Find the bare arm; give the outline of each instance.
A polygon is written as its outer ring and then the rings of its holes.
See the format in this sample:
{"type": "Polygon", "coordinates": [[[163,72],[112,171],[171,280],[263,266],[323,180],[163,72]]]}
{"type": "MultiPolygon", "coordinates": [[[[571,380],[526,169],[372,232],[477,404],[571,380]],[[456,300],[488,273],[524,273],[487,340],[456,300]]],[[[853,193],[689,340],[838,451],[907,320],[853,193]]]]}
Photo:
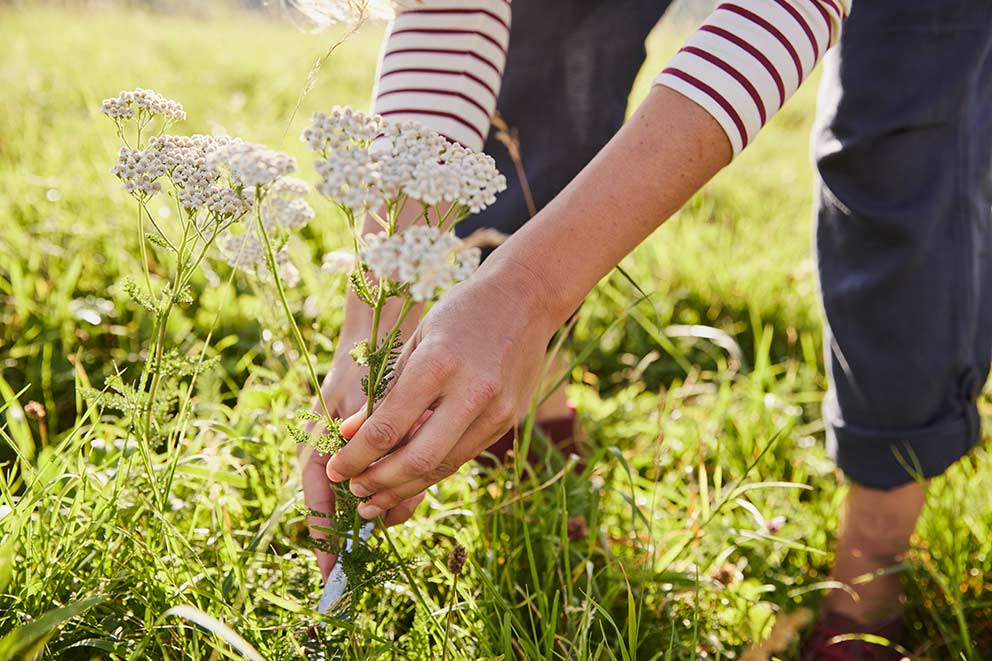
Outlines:
{"type": "Polygon", "coordinates": [[[732,151],[725,133],[711,115],[692,101],[666,87],[656,86],[623,128],[559,196],[493,254],[481,269],[496,272],[522,268],[531,273],[536,296],[549,307],[550,323],[556,327],[574,311],[591,288],[629,252],[676,211],[716,173],[731,161],[732,151]]]}
{"type": "Polygon", "coordinates": [[[374,496],[359,510],[365,517],[375,517],[455,471],[509,429],[526,409],[537,382],[548,339],[604,274],[677,209],[731,159],[732,149],[723,129],[706,111],[674,90],[658,86],[599,156],[547,207],[495,253],[472,279],[453,290],[427,315],[405,348],[395,385],[365,425],[360,413],[348,420],[341,430],[353,439],[327,463],[327,475],[334,482],[352,477],[352,490],[359,496],[374,496]],[[434,412],[404,447],[376,462],[381,456],[398,447],[427,409],[434,412]]]}

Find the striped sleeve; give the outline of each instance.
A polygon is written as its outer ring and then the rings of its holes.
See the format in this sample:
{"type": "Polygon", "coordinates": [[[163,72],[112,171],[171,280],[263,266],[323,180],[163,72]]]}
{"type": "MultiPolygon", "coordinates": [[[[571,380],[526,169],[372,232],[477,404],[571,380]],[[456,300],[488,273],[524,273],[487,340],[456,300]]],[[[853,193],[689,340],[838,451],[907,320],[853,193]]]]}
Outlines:
{"type": "Polygon", "coordinates": [[[380,60],[373,111],[392,121],[416,120],[451,140],[478,151],[482,149],[499,93],[508,48],[511,11],[510,0],[420,0],[399,11],[389,30],[380,60]]]}
{"type": "Polygon", "coordinates": [[[724,0],[656,79],[655,83],[674,89],[697,103],[713,116],[725,131],[736,155],[752,141],[761,128],[782,106],[811,72],[826,52],[839,38],[841,27],[850,10],[851,0],[724,0]]]}

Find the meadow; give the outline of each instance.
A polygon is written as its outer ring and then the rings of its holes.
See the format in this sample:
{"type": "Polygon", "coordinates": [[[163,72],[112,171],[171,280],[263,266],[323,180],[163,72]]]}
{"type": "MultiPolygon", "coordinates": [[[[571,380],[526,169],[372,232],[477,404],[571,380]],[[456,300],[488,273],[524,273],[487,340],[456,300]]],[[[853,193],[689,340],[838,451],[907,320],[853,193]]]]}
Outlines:
{"type": "MultiPolygon", "coordinates": [[[[816,84],[806,84],[750,149],[635,252],[589,296],[564,344],[577,362],[565,376],[588,438],[583,472],[533,437],[544,458],[531,466],[484,469],[472,464],[431,491],[413,519],[388,534],[409,576],[385,576],[343,618],[316,615],[321,580],[307,542],[293,439],[286,427],[309,396],[304,370],[269,291],[211,259],[192,283],[193,301],[172,316],[167,332],[174,347],[212,360],[191,391],[181,432],[159,446],[134,442],[118,414],[89,397],[117,377],[139,373],[148,357],[152,318],[125,293],[124,278],[143,274],[133,203],[110,172],[119,144],[99,102],[123,89],[146,86],[183,102],[190,117],[177,131],[239,135],[296,155],[304,178],[313,181],[312,158],[298,138],[313,112],[338,104],[367,107],[382,27],[369,26],[327,54],[342,32],[308,33],[284,19],[221,11],[176,17],[133,10],[0,9],[0,468],[0,659],[733,659],[767,638],[781,615],[818,606],[825,590],[844,483],[825,452],[819,406],[825,389],[815,268],[810,255],[812,170],[807,151],[816,84]],[[445,562],[456,543],[468,550],[467,567],[454,586],[445,562]]],[[[902,571],[913,658],[978,660],[992,650],[992,462],[988,440],[937,481],[902,571]]],[[[346,279],[320,269],[320,257],[346,242],[341,213],[313,195],[317,218],[290,247],[302,277],[289,298],[322,375],[335,351],[346,279]]],[[[654,74],[678,44],[679,25],[655,33],[632,103],[643,97],[654,74]]],[[[165,277],[151,254],[151,277],[165,277]]],[[[992,405],[986,394],[979,403],[988,418],[992,405]]],[[[794,658],[796,641],[776,657],[794,658]]]]}

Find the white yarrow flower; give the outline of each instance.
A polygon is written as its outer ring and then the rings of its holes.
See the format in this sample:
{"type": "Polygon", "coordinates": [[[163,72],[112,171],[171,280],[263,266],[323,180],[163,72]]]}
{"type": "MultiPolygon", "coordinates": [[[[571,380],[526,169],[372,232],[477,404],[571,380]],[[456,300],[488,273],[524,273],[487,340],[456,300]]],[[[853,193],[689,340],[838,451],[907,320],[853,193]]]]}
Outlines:
{"type": "Polygon", "coordinates": [[[334,106],[330,113],[316,112],[312,117],[312,124],[302,132],[301,138],[314,152],[323,153],[327,150],[355,148],[366,148],[384,130],[384,120],[379,116],[360,112],[348,107],[334,106]]]}
{"type": "MultiPolygon", "coordinates": [[[[229,233],[222,237],[219,243],[220,250],[226,261],[231,267],[244,271],[264,280],[271,280],[271,273],[266,256],[265,249],[258,237],[253,232],[245,232],[240,234],[229,233]]],[[[274,255],[279,276],[285,286],[291,287],[296,286],[300,280],[300,272],[290,259],[285,247],[276,251],[274,255]]]]}
{"type": "Polygon", "coordinates": [[[499,173],[492,158],[449,142],[441,135],[416,122],[389,123],[379,117],[336,107],[330,114],[316,113],[313,124],[301,137],[323,157],[315,165],[321,180],[317,190],[358,215],[377,205],[389,203],[405,196],[431,206],[452,202],[468,212],[476,213],[493,203],[497,194],[506,188],[505,178],[499,173]]]}
{"type": "Polygon", "coordinates": [[[356,260],[353,251],[349,250],[336,250],[329,253],[325,254],[322,260],[322,270],[332,273],[346,273],[350,272],[355,268],[356,260]]]}
{"type": "Polygon", "coordinates": [[[218,171],[228,173],[233,181],[242,186],[253,187],[269,185],[279,178],[296,170],[296,160],[287,154],[273,150],[261,145],[239,141],[233,141],[210,152],[207,159],[208,165],[218,171]]]}
{"type": "Polygon", "coordinates": [[[355,149],[331,151],[326,158],[315,162],[315,168],[321,180],[316,187],[320,193],[332,199],[340,205],[349,209],[358,216],[382,201],[377,189],[380,168],[367,151],[355,149]]]}
{"type": "Polygon", "coordinates": [[[161,116],[167,120],[172,121],[184,120],[186,116],[183,106],[179,102],[169,99],[154,91],[140,88],[129,91],[122,91],[118,96],[104,100],[101,105],[101,110],[107,115],[115,120],[130,119],[137,114],[142,114],[148,117],[161,116]]]}
{"type": "Polygon", "coordinates": [[[167,166],[158,155],[151,151],[126,148],[122,147],[118,155],[118,159],[111,172],[123,181],[126,191],[141,197],[151,197],[162,190],[161,184],[156,180],[165,175],[168,170],[167,166]]]}
{"type": "Polygon", "coordinates": [[[442,291],[465,279],[479,266],[480,252],[478,248],[465,248],[454,234],[431,226],[417,225],[389,237],[383,232],[365,236],[366,246],[360,253],[361,259],[376,277],[409,287],[410,299],[419,302],[432,300],[442,291]]]}
{"type": "Polygon", "coordinates": [[[283,177],[276,181],[269,189],[261,205],[261,212],[262,220],[267,232],[276,233],[283,231],[295,231],[301,229],[315,217],[315,213],[312,207],[303,199],[309,192],[309,187],[307,183],[299,179],[291,177],[283,177]]]}

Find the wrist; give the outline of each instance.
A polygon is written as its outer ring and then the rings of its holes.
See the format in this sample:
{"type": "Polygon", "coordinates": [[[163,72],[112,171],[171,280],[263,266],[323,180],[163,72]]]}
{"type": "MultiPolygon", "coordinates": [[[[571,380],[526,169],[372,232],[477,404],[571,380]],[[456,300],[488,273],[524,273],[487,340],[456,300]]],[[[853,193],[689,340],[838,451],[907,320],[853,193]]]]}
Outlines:
{"type": "Polygon", "coordinates": [[[483,263],[477,274],[478,279],[490,282],[504,292],[512,300],[514,305],[520,312],[520,317],[528,324],[536,324],[551,338],[577,308],[578,304],[571,306],[552,278],[526,261],[508,253],[497,250],[483,263]]]}

